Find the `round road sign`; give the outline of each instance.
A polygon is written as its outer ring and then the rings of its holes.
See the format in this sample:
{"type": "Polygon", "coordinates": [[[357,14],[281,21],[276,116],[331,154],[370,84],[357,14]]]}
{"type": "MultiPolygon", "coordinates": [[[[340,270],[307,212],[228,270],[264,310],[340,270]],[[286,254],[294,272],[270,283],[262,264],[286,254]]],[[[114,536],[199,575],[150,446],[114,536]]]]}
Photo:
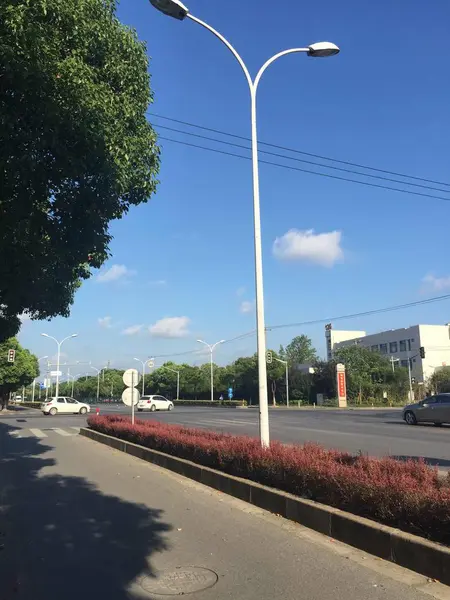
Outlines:
{"type": "Polygon", "coordinates": [[[147,364],[149,368],[153,368],[154,366],[154,360],[152,359],[150,359],[147,364]]]}
{"type": "Polygon", "coordinates": [[[127,387],[122,394],[122,402],[126,405],[131,407],[132,405],[136,406],[140,398],[140,394],[138,390],[135,388],[127,387]]]}
{"type": "Polygon", "coordinates": [[[125,385],[129,387],[133,387],[137,385],[140,381],[141,377],[141,375],[137,369],[132,368],[125,371],[123,375],[123,381],[125,385]]]}

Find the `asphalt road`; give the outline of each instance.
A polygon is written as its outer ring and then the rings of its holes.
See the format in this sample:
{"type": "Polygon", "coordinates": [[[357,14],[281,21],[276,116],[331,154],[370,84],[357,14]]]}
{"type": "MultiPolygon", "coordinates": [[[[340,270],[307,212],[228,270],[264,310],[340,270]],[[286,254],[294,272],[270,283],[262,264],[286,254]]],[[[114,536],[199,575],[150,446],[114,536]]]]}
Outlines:
{"type": "Polygon", "coordinates": [[[202,586],[212,584],[210,588],[188,595],[193,600],[271,600],[281,597],[285,600],[344,600],[351,597],[360,600],[427,600],[431,597],[450,599],[449,588],[361,552],[169,472],[81,437],[64,422],[79,422],[79,417],[52,420],[50,429],[44,425],[44,417],[0,418],[0,600],[44,600],[60,598],[67,600],[141,600],[162,598],[163,585],[173,597],[187,591],[186,585],[202,586]],[[39,437],[33,429],[37,429],[47,437],[39,437]]]}
{"type": "MultiPolygon", "coordinates": [[[[389,455],[399,457],[423,458],[432,465],[438,465],[440,469],[450,469],[450,427],[438,428],[426,425],[411,427],[402,422],[400,410],[362,410],[302,409],[298,410],[270,409],[271,438],[288,443],[318,442],[326,447],[340,449],[354,453],[361,452],[375,456],[389,455]]],[[[256,409],[236,409],[189,407],[180,407],[171,412],[137,413],[136,417],[144,419],[153,418],[161,421],[218,430],[237,434],[258,436],[258,413],[256,409]]],[[[79,416],[44,416],[38,411],[30,410],[10,415],[0,416],[0,422],[18,419],[26,419],[26,427],[46,433],[47,429],[55,428],[70,431],[71,426],[77,428],[85,424],[86,418],[79,416]]],[[[100,405],[101,414],[130,414],[130,410],[122,405],[100,405]]]]}

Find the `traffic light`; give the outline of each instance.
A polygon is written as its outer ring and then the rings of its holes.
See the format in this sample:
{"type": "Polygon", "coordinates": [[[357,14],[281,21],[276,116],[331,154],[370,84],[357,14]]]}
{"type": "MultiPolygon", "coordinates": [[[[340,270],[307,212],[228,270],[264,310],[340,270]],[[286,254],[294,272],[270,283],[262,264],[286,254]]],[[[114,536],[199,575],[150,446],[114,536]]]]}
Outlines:
{"type": "Polygon", "coordinates": [[[416,383],[416,378],[414,377],[411,378],[411,383],[414,384],[416,383]]]}
{"type": "Polygon", "coordinates": [[[268,350],[266,354],[266,360],[267,364],[272,364],[273,357],[272,356],[272,351],[268,350]]]}
{"type": "Polygon", "coordinates": [[[423,346],[419,349],[420,356],[423,360],[425,357],[425,348],[423,346]]]}
{"type": "Polygon", "coordinates": [[[8,352],[8,357],[7,359],[9,363],[14,363],[15,359],[15,350],[13,349],[9,349],[8,352]]]}

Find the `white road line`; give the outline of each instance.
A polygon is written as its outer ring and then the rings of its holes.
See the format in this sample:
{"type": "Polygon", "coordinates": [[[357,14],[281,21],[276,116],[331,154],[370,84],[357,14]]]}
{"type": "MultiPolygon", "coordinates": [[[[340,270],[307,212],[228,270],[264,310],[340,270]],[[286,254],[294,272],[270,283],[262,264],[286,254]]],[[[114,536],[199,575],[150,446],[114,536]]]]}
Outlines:
{"type": "Polygon", "coordinates": [[[74,434],[72,434],[67,432],[62,429],[58,428],[52,428],[52,432],[53,430],[56,434],[57,433],[62,436],[70,436],[74,434]]]}
{"type": "Polygon", "coordinates": [[[81,431],[80,430],[80,428],[78,427],[70,427],[70,429],[75,430],[77,432],[81,431]]]}
{"type": "Polygon", "coordinates": [[[29,431],[35,436],[39,438],[45,438],[49,436],[41,430],[40,429],[36,429],[30,428],[29,431]]]}

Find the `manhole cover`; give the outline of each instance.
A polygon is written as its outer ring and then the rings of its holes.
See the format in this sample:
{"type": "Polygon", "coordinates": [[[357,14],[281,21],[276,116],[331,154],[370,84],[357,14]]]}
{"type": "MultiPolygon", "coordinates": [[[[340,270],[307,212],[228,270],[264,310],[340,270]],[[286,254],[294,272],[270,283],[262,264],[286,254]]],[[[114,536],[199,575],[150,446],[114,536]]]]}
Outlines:
{"type": "Polygon", "coordinates": [[[174,570],[170,571],[162,571],[155,577],[144,576],[140,584],[146,592],[155,594],[166,595],[183,595],[201,591],[209,588],[215,585],[218,580],[218,575],[213,571],[205,568],[195,567],[178,567],[174,570]]]}

